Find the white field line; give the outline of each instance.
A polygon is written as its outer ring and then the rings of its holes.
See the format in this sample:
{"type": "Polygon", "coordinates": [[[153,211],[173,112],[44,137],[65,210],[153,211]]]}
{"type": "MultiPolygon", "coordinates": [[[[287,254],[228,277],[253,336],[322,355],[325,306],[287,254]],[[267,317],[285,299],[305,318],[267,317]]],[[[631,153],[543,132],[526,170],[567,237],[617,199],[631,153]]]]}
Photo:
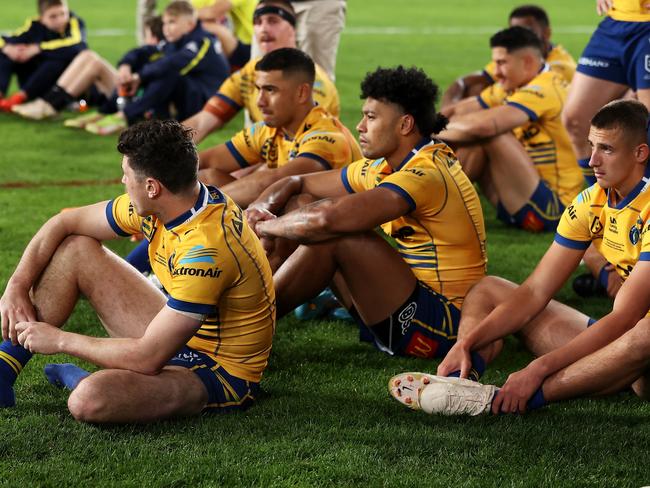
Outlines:
{"type": "MultiPolygon", "coordinates": [[[[432,27],[378,26],[359,26],[357,27],[348,27],[344,30],[343,35],[359,36],[360,35],[392,35],[396,36],[409,35],[467,36],[479,36],[483,37],[494,33],[504,26],[490,26],[470,27],[462,26],[432,27]]],[[[582,35],[592,33],[595,29],[596,25],[574,25],[572,26],[561,26],[553,28],[554,34],[565,35],[582,35]]],[[[134,31],[126,29],[89,29],[89,37],[110,37],[135,36],[134,31]]],[[[8,34],[13,30],[0,28],[0,33],[8,34]]]]}

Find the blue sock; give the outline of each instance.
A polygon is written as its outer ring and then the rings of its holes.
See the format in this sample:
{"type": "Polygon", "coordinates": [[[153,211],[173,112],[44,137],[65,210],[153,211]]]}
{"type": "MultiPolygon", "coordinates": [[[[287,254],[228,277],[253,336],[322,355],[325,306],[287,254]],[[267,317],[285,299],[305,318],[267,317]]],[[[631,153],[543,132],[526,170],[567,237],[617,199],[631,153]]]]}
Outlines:
{"type": "MultiPolygon", "coordinates": [[[[485,360],[476,352],[471,352],[472,367],[468,375],[468,379],[478,382],[485,371],[486,367],[485,360]]],[[[447,375],[447,377],[460,377],[460,369],[447,375]]]]}
{"type": "Polygon", "coordinates": [[[60,388],[66,388],[70,390],[74,390],[82,379],[83,379],[90,375],[89,372],[71,363],[65,363],[63,364],[47,364],[44,369],[44,372],[49,382],[53,385],[60,388]]]}
{"type": "Polygon", "coordinates": [[[18,345],[14,346],[9,340],[0,343],[0,408],[5,407],[11,407],[15,405],[15,398],[13,386],[20,372],[32,356],[30,352],[18,345]]]}
{"type": "Polygon", "coordinates": [[[544,397],[542,388],[540,387],[528,401],[526,408],[530,411],[535,410],[547,405],[547,401],[544,397]]]}
{"type": "Polygon", "coordinates": [[[609,263],[605,265],[601,268],[601,269],[598,276],[598,281],[601,286],[606,290],[608,285],[609,272],[606,268],[606,267],[609,263]]]}
{"type": "Polygon", "coordinates": [[[149,260],[148,250],[149,246],[149,241],[145,239],[138,244],[125,258],[127,262],[137,269],[140,273],[151,272],[152,269],[149,260]]]}
{"type": "Polygon", "coordinates": [[[595,178],[593,169],[589,165],[590,157],[586,158],[578,159],[578,164],[582,170],[583,176],[588,186],[591,186],[597,182],[596,178],[595,178]]]}

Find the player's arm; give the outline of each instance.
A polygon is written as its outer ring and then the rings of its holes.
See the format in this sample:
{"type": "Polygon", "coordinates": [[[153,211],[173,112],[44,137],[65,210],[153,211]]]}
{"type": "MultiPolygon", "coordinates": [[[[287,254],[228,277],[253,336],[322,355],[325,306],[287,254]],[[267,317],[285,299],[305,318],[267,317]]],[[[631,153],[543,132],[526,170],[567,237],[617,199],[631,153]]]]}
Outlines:
{"type": "Polygon", "coordinates": [[[228,148],[226,144],[219,144],[219,145],[200,152],[199,155],[199,170],[217,170],[228,174],[234,171],[248,166],[247,162],[238,160],[228,148]]]}
{"type": "Polygon", "coordinates": [[[116,233],[110,226],[104,213],[108,202],[102,202],[93,205],[69,210],[58,214],[49,219],[34,236],[26,248],[14,272],[10,278],[0,301],[0,316],[2,324],[2,336],[4,340],[10,338],[15,342],[15,325],[18,321],[31,320],[36,320],[36,315],[28,293],[36,281],[50,261],[56,250],[66,237],[73,235],[79,235],[91,237],[101,241],[117,237],[116,233]]]}
{"type": "Polygon", "coordinates": [[[448,118],[459,117],[459,116],[477,112],[482,111],[484,108],[479,102],[477,97],[473,97],[469,98],[466,98],[456,103],[452,104],[441,110],[440,112],[448,118]]]}
{"type": "Polygon", "coordinates": [[[472,142],[491,137],[510,131],[515,128],[524,124],[530,120],[528,114],[519,108],[508,105],[502,105],[480,111],[452,118],[448,124],[445,130],[438,134],[438,137],[446,142],[455,144],[472,142]]]}
{"type": "Polygon", "coordinates": [[[214,113],[209,111],[204,108],[203,109],[181,123],[186,126],[194,130],[192,135],[193,139],[196,144],[200,143],[207,135],[214,131],[222,128],[226,122],[219,116],[214,113]]]}
{"type": "Polygon", "coordinates": [[[474,93],[478,93],[491,84],[489,80],[481,71],[477,72],[474,72],[456,79],[447,89],[443,95],[441,101],[441,110],[444,114],[444,110],[449,106],[458,102],[474,93]]]}
{"type": "Polygon", "coordinates": [[[139,373],[153,375],[159,373],[168,360],[185,344],[200,327],[201,321],[198,317],[186,315],[165,305],[149,324],[143,336],[139,338],[98,338],[64,331],[51,325],[40,322],[22,322],[17,326],[19,343],[32,353],[51,354],[64,353],[77,357],[103,368],[132,370],[139,373]]]}
{"type": "Polygon", "coordinates": [[[324,168],[321,162],[314,159],[299,156],[293,159],[283,166],[273,169],[256,171],[250,174],[225,185],[221,189],[235,201],[239,205],[243,207],[249,206],[263,191],[276,182],[286,177],[305,174],[322,171],[324,168]]]}
{"type": "Polygon", "coordinates": [[[232,9],[232,3],[228,0],[217,0],[214,4],[198,9],[197,13],[199,20],[204,21],[218,21],[232,9]]]}
{"type": "Polygon", "coordinates": [[[385,187],[378,187],[370,190],[333,198],[325,198],[293,211],[275,219],[260,221],[256,224],[255,231],[262,237],[281,237],[301,242],[316,242],[326,240],[343,234],[371,230],[379,225],[408,213],[412,208],[406,198],[399,193],[385,187]]]}

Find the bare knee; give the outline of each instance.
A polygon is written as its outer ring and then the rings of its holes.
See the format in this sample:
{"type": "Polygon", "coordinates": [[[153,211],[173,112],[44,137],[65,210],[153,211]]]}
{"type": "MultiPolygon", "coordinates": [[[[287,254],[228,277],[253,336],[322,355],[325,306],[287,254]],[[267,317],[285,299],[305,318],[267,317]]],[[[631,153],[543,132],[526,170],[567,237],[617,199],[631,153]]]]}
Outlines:
{"type": "Polygon", "coordinates": [[[72,393],[68,399],[68,408],[74,419],[81,422],[96,423],[107,421],[106,415],[108,409],[107,394],[106,389],[101,387],[101,380],[97,381],[97,376],[101,375],[101,371],[82,381],[72,393]]]}
{"type": "Polygon", "coordinates": [[[589,131],[589,126],[590,122],[580,110],[575,110],[571,107],[567,106],[563,111],[561,116],[562,118],[562,122],[571,138],[575,139],[576,138],[586,139],[589,131]]]}
{"type": "Polygon", "coordinates": [[[59,259],[63,258],[78,261],[80,256],[85,256],[91,252],[101,250],[101,243],[97,240],[91,237],[76,235],[71,235],[66,238],[59,246],[54,256],[59,259]]]}
{"type": "Polygon", "coordinates": [[[507,293],[514,291],[518,285],[500,277],[491,275],[483,278],[471,288],[465,300],[470,301],[479,297],[484,299],[488,299],[496,304],[503,300],[507,293]]]}

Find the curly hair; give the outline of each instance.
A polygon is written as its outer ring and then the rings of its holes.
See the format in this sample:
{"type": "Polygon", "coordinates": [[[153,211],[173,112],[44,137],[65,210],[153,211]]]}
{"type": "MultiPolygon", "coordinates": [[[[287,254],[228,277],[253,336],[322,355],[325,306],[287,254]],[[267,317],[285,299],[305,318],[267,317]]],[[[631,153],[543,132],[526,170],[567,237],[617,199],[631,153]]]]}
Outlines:
{"type": "Polygon", "coordinates": [[[198,156],[195,144],[192,139],[192,129],[183,126],[175,120],[151,120],[140,122],[130,127],[120,135],[117,148],[120,153],[128,157],[129,165],[140,178],[151,177],[157,179],[172,193],[179,194],[191,189],[198,179],[198,156]]]}
{"type": "Polygon", "coordinates": [[[413,116],[417,128],[422,135],[427,136],[433,133],[437,133],[444,129],[448,121],[443,115],[436,113],[435,105],[438,95],[438,87],[422,70],[415,67],[405,68],[401,65],[395,68],[379,68],[371,73],[367,73],[361,84],[361,98],[364,99],[369,97],[377,100],[390,102],[396,104],[407,114],[413,116]]]}
{"type": "Polygon", "coordinates": [[[490,48],[501,47],[506,49],[508,53],[525,48],[532,48],[537,50],[542,57],[544,51],[544,47],[541,39],[533,32],[525,27],[515,26],[502,30],[490,37],[490,48]]]}

